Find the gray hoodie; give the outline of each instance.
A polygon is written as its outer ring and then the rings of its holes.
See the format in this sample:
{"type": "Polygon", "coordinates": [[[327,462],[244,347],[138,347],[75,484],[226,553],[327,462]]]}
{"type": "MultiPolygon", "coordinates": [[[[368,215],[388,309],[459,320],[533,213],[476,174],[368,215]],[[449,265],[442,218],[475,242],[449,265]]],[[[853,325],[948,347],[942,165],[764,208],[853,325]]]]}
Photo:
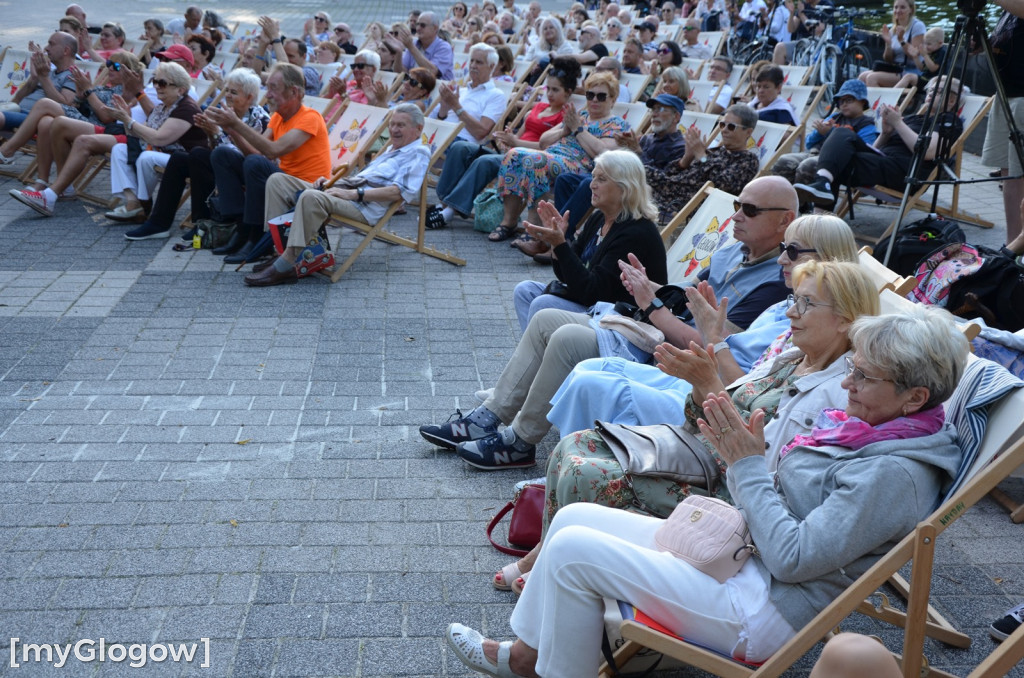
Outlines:
{"type": "Polygon", "coordinates": [[[949,486],[958,469],[961,457],[954,428],[948,423],[935,435],[875,443],[854,451],[840,447],[795,447],[780,461],[776,477],[769,473],[761,456],[743,458],[728,468],[727,483],[736,504],[742,507],[761,557],[755,560],[770,586],[772,602],[794,629],[800,629],[930,513],[944,488],[949,486]]]}

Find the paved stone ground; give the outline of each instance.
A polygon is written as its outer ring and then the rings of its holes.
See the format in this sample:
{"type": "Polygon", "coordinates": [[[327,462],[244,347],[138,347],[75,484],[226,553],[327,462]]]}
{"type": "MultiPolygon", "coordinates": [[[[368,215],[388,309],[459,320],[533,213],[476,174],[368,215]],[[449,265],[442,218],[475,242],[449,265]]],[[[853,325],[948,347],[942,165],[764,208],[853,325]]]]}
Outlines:
{"type": "MultiPolygon", "coordinates": [[[[489,244],[464,221],[429,238],[470,261],[463,269],[376,242],[337,285],[318,279],[283,288],[251,289],[207,252],[173,253],[169,241],[128,243],[95,206],[62,202],[54,219],[42,219],[6,195],[17,183],[0,181],[0,234],[8,244],[0,268],[0,562],[0,675],[56,675],[40,666],[8,667],[10,636],[26,642],[185,642],[210,637],[210,666],[149,664],[151,674],[236,676],[465,676],[464,668],[444,650],[441,632],[454,619],[506,638],[513,598],[490,588],[489,575],[507,561],[484,541],[485,521],[510,498],[513,483],[543,470],[482,474],[420,440],[415,427],[474,405],[473,391],[494,384],[518,337],[510,295],[516,281],[551,275],[503,245],[489,244]]],[[[975,641],[966,652],[929,643],[928,658],[936,665],[965,675],[992,648],[987,623],[1024,597],[1024,548],[1020,531],[994,503],[982,501],[940,539],[933,601],[975,641]]],[[[964,200],[1001,222],[998,191],[992,186],[968,189],[964,200]]],[[[119,675],[130,672],[124,663],[70,663],[61,675],[119,675]]],[[[4,39],[46,33],[6,6],[4,39]]],[[[107,5],[131,25],[163,7],[117,0],[107,5]]],[[[245,18],[283,3],[218,4],[231,19],[245,18]]],[[[858,211],[859,227],[878,230],[892,212],[871,206],[858,211]]],[[[865,618],[854,618],[847,628],[894,636],[865,618]]],[[[350,3],[353,24],[364,23],[375,9],[350,3]]],[[[968,229],[971,240],[1002,242],[999,232],[968,229]]],[[[313,3],[285,2],[289,16],[305,16],[313,3]]],[[[558,439],[551,433],[540,446],[544,457],[558,439]]],[[[402,16],[406,3],[390,3],[385,11],[402,16]]],[[[805,675],[813,657],[786,675],[805,675]]],[[[1010,492],[1024,497],[1021,481],[1010,482],[1010,492]]],[[[414,217],[400,217],[398,227],[412,229],[414,217]]]]}

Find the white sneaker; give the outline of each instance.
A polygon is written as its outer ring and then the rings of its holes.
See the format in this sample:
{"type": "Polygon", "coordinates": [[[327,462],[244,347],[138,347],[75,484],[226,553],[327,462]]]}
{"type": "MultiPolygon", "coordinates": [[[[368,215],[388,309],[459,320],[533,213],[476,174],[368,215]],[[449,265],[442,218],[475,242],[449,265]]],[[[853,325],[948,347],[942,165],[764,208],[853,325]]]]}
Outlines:
{"type": "Polygon", "coordinates": [[[5,156],[0,152],[0,165],[9,165],[14,163],[14,158],[5,156]]]}
{"type": "Polygon", "coordinates": [[[44,216],[51,217],[54,213],[53,204],[42,191],[13,189],[8,192],[12,197],[33,209],[44,216]]]}

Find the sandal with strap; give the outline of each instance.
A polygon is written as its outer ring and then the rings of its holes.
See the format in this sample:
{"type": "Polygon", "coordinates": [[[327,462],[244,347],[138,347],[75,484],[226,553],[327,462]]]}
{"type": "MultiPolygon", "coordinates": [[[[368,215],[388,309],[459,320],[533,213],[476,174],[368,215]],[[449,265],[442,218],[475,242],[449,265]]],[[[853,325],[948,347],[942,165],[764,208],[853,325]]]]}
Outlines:
{"type": "Polygon", "coordinates": [[[502,224],[500,224],[488,235],[488,239],[492,242],[503,242],[513,237],[515,233],[515,227],[502,224]]]}
{"type": "Polygon", "coordinates": [[[530,574],[530,571],[523,573],[517,578],[512,581],[509,588],[517,595],[522,595],[525,586],[530,574]]]}
{"type": "Polygon", "coordinates": [[[495,589],[503,591],[512,591],[512,583],[523,575],[519,565],[520,561],[516,561],[504,567],[492,577],[492,584],[495,589]]]}
{"type": "Polygon", "coordinates": [[[512,645],[513,641],[504,641],[499,644],[497,665],[491,663],[485,656],[482,645],[485,638],[477,631],[461,624],[451,623],[448,628],[445,637],[446,642],[463,664],[475,671],[497,678],[520,678],[509,666],[512,645]]]}

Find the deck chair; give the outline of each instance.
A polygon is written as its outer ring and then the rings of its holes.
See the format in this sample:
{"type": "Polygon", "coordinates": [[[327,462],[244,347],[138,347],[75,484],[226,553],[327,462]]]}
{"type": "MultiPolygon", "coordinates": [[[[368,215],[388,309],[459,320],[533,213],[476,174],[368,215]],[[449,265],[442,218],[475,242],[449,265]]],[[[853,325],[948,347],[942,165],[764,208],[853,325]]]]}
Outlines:
{"type": "MultiPolygon", "coordinates": [[[[750,149],[758,155],[760,167],[758,177],[766,175],[782,155],[789,152],[798,141],[803,129],[802,125],[797,127],[776,123],[771,123],[759,120],[755,128],[749,144],[750,149]]],[[[711,146],[716,146],[720,144],[720,139],[716,137],[711,146]]]]}
{"type": "MultiPolygon", "coordinates": [[[[963,131],[951,147],[949,167],[956,176],[961,176],[963,152],[966,141],[986,116],[992,106],[994,98],[975,95],[965,95],[961,101],[961,108],[958,112],[964,123],[963,131]]],[[[841,217],[850,212],[853,219],[852,208],[854,203],[866,197],[874,199],[878,202],[898,205],[902,202],[903,193],[881,186],[852,188],[840,201],[835,212],[841,217]]],[[[948,219],[963,222],[968,222],[984,228],[991,228],[995,225],[984,218],[961,211],[959,207],[960,185],[953,185],[949,207],[937,203],[934,212],[948,219]]],[[[923,185],[913,194],[907,204],[907,212],[912,209],[919,209],[926,212],[931,212],[931,193],[933,186],[923,185]]],[[[863,239],[876,242],[889,235],[904,215],[897,213],[892,223],[878,239],[861,235],[863,239]]],[[[938,176],[938,168],[934,168],[925,179],[932,180],[938,176]]]]}
{"type": "Polygon", "coordinates": [[[607,40],[602,42],[606,47],[608,51],[608,56],[615,59],[621,63],[621,57],[625,44],[623,41],[609,41],[607,40]]]}
{"type": "Polygon", "coordinates": [[[339,176],[356,171],[362,166],[365,153],[386,127],[390,111],[387,109],[349,101],[343,107],[337,120],[330,130],[329,137],[332,171],[339,176]]]}
{"type": "Polygon", "coordinates": [[[915,276],[903,277],[893,271],[874,258],[872,248],[865,246],[860,249],[858,258],[860,267],[874,280],[879,288],[888,289],[901,297],[905,297],[918,285],[915,276]]]}
{"type": "Polygon", "coordinates": [[[527,79],[537,63],[536,60],[518,57],[514,61],[513,71],[510,74],[513,79],[517,87],[522,85],[527,79]]]}
{"type": "Polygon", "coordinates": [[[690,100],[695,102],[701,111],[707,112],[710,106],[717,100],[725,83],[705,80],[690,80],[690,100]]]}
{"type": "Polygon", "coordinates": [[[468,49],[470,45],[469,44],[468,40],[462,39],[454,39],[450,41],[453,48],[454,55],[458,55],[467,54],[468,49]]]}
{"type": "Polygon", "coordinates": [[[645,91],[652,78],[651,74],[635,74],[622,72],[620,83],[628,88],[631,96],[629,101],[636,104],[645,91]]]}
{"type": "Polygon", "coordinates": [[[218,51],[215,56],[211,64],[218,68],[225,75],[235,68],[240,58],[240,54],[228,51],[218,51]]]}
{"type": "Polygon", "coordinates": [[[914,87],[902,89],[879,87],[868,87],[868,100],[870,104],[870,110],[876,115],[876,126],[881,132],[881,119],[878,113],[881,105],[884,104],[898,108],[902,114],[913,100],[917,90],[914,87]]]}
{"type": "MultiPolygon", "coordinates": [[[[427,197],[428,183],[425,177],[419,192],[419,215],[416,240],[383,229],[402,204],[402,200],[394,201],[376,224],[370,225],[335,215],[330,218],[328,225],[349,227],[364,234],[363,239],[343,263],[337,265],[331,276],[331,281],[336,282],[353,264],[366,247],[375,239],[407,247],[421,253],[458,265],[465,265],[465,260],[426,245],[424,241],[428,203],[427,197]]],[[[430,168],[439,161],[462,127],[462,123],[452,123],[426,118],[423,130],[423,142],[431,148],[430,168]]]]}
{"type": "Polygon", "coordinates": [[[699,273],[710,264],[710,257],[717,250],[733,242],[732,233],[732,217],[735,212],[734,204],[735,196],[714,188],[711,182],[707,182],[660,232],[667,247],[668,280],[676,284],[694,280],[699,273]]]}
{"type": "MultiPolygon", "coordinates": [[[[650,117],[650,110],[645,103],[634,103],[618,102],[612,106],[612,115],[619,116],[623,118],[629,124],[631,129],[639,136],[645,131],[650,117]]],[[[586,110],[586,98],[582,95],[574,94],[569,98],[578,110],[586,110]]]]}
{"type": "Polygon", "coordinates": [[[780,66],[784,74],[784,78],[783,85],[805,85],[810,76],[812,70],[810,66],[804,66],[789,65],[785,66],[780,66]]]}
{"type": "Polygon", "coordinates": [[[331,77],[339,74],[343,69],[338,66],[325,65],[321,64],[307,63],[307,65],[317,71],[319,76],[321,85],[320,92],[320,96],[323,96],[328,88],[331,77]]]}
{"type": "MultiPolygon", "coordinates": [[[[898,313],[917,302],[913,301],[904,295],[897,294],[893,289],[885,289],[880,294],[879,299],[882,313],[898,313]]],[[[980,325],[974,322],[957,317],[954,319],[966,338],[970,341],[977,337],[980,333],[981,329],[980,325]]]]}
{"type": "Polygon", "coordinates": [[[713,55],[719,55],[725,42],[725,37],[726,33],[723,31],[714,31],[712,32],[699,32],[697,39],[699,43],[709,47],[713,55]]]}
{"type": "Polygon", "coordinates": [[[403,81],[403,74],[384,71],[379,71],[377,74],[378,79],[387,87],[388,91],[387,95],[389,100],[393,98],[403,81]]]}
{"type": "MultiPolygon", "coordinates": [[[[967,648],[971,640],[947,626],[928,606],[935,540],[943,531],[1024,461],[1024,425],[1019,414],[1024,406],[1024,383],[991,361],[972,358],[958,387],[946,405],[947,420],[956,426],[965,458],[957,480],[938,508],[842,593],[761,666],[746,665],[645,624],[643,615],[622,622],[621,629],[625,642],[614,654],[618,666],[645,646],[721,677],[735,678],[779,676],[853,612],[858,611],[904,628],[901,666],[904,678],[922,676],[924,636],[928,635],[967,648]],[[888,610],[881,614],[865,599],[910,561],[913,561],[907,613],[888,610]]],[[[997,651],[992,662],[1000,666],[1022,652],[1021,634],[1017,633],[1009,649],[997,651]]],[[[930,675],[951,677],[951,674],[931,668],[930,675]]],[[[975,671],[972,676],[1002,675],[975,671]]],[[[606,667],[600,675],[608,675],[606,667]]]]}
{"type": "Polygon", "coordinates": [[[688,72],[687,73],[692,87],[692,81],[700,78],[703,71],[706,65],[706,61],[702,59],[690,57],[684,57],[682,60],[681,67],[688,72]]]}
{"type": "MultiPolygon", "coordinates": [[[[26,50],[5,48],[3,57],[0,61],[0,103],[10,102],[18,89],[30,76],[30,53],[26,50]]],[[[23,174],[23,170],[10,170],[0,166],[0,176],[19,177],[23,174]]]]}
{"type": "Polygon", "coordinates": [[[799,123],[806,127],[808,121],[815,110],[824,93],[824,87],[804,85],[784,85],[781,90],[781,96],[790,103],[797,115],[799,123]]]}
{"type": "Polygon", "coordinates": [[[455,52],[453,62],[453,68],[454,82],[460,87],[465,87],[469,80],[469,69],[470,55],[465,53],[455,52]]]}
{"type": "Polygon", "coordinates": [[[718,131],[717,127],[719,116],[713,114],[690,111],[684,111],[681,117],[678,127],[679,131],[684,134],[688,128],[695,127],[700,131],[701,135],[709,140],[713,138],[718,131]]]}

